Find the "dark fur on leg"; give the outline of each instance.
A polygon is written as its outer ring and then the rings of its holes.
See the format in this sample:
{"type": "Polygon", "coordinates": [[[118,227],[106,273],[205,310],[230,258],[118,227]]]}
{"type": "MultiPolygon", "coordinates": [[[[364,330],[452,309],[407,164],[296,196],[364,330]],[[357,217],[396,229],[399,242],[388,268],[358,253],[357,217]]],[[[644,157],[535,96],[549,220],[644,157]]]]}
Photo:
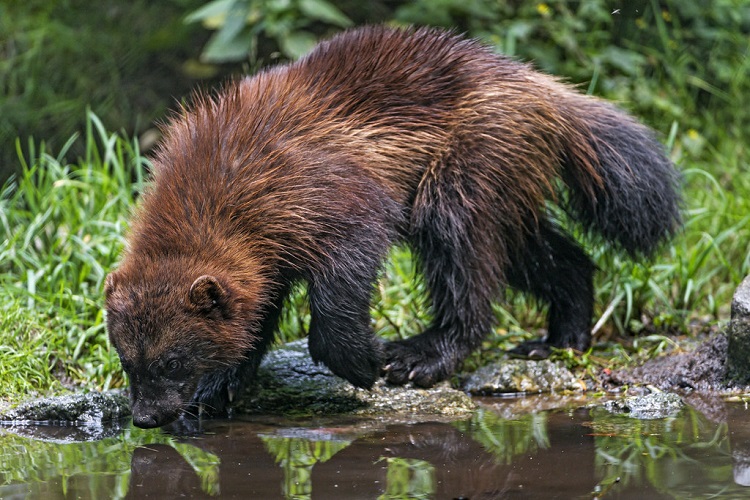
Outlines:
{"type": "Polygon", "coordinates": [[[353,283],[338,283],[334,280],[312,283],[308,291],[312,316],[308,340],[311,357],[316,362],[322,362],[335,374],[347,380],[357,387],[370,388],[379,376],[382,363],[382,345],[376,338],[370,325],[369,303],[372,287],[375,277],[374,272],[370,279],[353,283]]]}
{"type": "Polygon", "coordinates": [[[358,222],[353,218],[349,221],[353,224],[346,229],[351,235],[342,232],[341,239],[329,257],[333,268],[324,269],[311,277],[308,290],[311,312],[311,321],[308,339],[309,351],[313,360],[324,364],[335,374],[347,380],[357,387],[371,388],[379,376],[383,362],[382,342],[377,339],[371,327],[370,304],[376,280],[383,260],[394,238],[386,220],[400,212],[377,189],[373,194],[366,191],[361,194],[361,206],[381,205],[370,213],[368,219],[358,222]]]}
{"type": "Polygon", "coordinates": [[[544,358],[550,354],[550,347],[570,347],[582,351],[587,349],[591,343],[590,324],[593,308],[593,275],[595,268],[594,264],[578,244],[548,222],[540,223],[538,231],[530,234],[522,250],[512,254],[512,261],[507,273],[509,284],[520,291],[527,292],[549,305],[548,316],[548,335],[544,342],[535,341],[527,342],[510,351],[514,354],[524,355],[535,358],[544,358]]]}

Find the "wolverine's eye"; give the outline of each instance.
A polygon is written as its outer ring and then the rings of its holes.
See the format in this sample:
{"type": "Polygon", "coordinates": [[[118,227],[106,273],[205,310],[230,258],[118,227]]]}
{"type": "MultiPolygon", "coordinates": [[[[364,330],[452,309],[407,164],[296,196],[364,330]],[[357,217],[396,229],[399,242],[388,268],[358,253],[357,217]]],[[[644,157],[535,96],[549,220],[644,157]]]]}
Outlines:
{"type": "Polygon", "coordinates": [[[176,372],[180,370],[182,366],[180,361],[177,359],[172,359],[168,362],[166,367],[168,371],[172,373],[176,372]]]}

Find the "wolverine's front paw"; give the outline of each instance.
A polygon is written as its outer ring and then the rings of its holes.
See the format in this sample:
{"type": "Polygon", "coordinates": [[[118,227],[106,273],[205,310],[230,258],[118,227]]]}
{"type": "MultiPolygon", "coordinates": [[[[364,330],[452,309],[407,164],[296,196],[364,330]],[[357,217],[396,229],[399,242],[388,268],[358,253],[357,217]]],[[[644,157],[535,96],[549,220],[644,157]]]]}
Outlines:
{"type": "Polygon", "coordinates": [[[321,345],[315,342],[310,342],[309,346],[312,359],[317,363],[322,362],[336,375],[345,379],[355,386],[367,389],[371,388],[380,375],[383,357],[381,344],[373,339],[371,342],[361,344],[354,348],[346,349],[342,348],[332,349],[322,349],[321,345]]]}
{"type": "Polygon", "coordinates": [[[386,381],[392,384],[401,385],[411,382],[418,387],[430,387],[438,382],[451,376],[455,370],[457,364],[423,343],[408,340],[402,341],[390,342],[385,345],[386,363],[383,372],[386,381]]]}
{"type": "Polygon", "coordinates": [[[244,382],[241,370],[236,367],[233,367],[228,369],[207,374],[201,379],[194,395],[192,403],[194,407],[192,412],[200,416],[214,417],[227,415],[228,409],[238,396],[244,386],[244,382]]]}

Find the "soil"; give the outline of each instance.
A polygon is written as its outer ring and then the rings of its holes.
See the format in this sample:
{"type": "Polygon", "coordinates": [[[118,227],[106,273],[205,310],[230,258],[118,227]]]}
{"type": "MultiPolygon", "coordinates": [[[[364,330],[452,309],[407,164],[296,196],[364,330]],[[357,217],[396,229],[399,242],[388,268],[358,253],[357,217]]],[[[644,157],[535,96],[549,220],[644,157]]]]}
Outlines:
{"type": "Polygon", "coordinates": [[[635,385],[647,385],[655,387],[663,391],[676,391],[724,392],[742,388],[732,388],[726,381],[727,370],[726,365],[728,342],[726,334],[720,333],[708,338],[693,350],[688,352],[674,352],[648,361],[642,365],[634,368],[615,371],[608,374],[603,373],[600,382],[604,388],[635,385]]]}

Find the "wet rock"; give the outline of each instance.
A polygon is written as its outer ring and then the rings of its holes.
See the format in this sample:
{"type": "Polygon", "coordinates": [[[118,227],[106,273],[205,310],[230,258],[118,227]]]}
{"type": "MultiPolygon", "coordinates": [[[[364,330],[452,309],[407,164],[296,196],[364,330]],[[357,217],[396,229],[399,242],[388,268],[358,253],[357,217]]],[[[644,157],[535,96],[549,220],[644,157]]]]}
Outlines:
{"type": "Polygon", "coordinates": [[[268,354],[261,365],[254,389],[237,406],[235,410],[241,413],[260,414],[313,415],[339,414],[343,413],[365,416],[398,416],[416,420],[439,417],[453,418],[467,415],[476,408],[476,404],[464,393],[451,388],[447,383],[428,389],[391,386],[380,379],[371,390],[359,389],[333,374],[323,365],[315,364],[310,357],[307,348],[307,341],[303,339],[288,344],[268,354]]]}
{"type": "Polygon", "coordinates": [[[585,390],[585,384],[574,376],[567,368],[560,364],[547,360],[536,361],[532,360],[504,360],[480,368],[468,377],[463,384],[463,389],[475,395],[489,395],[505,393],[530,393],[570,391],[581,392],[585,390]]]}
{"type": "Polygon", "coordinates": [[[619,414],[624,414],[630,417],[644,420],[671,417],[675,416],[685,405],[682,399],[679,395],[672,393],[664,393],[661,392],[644,395],[625,398],[606,402],[603,407],[612,413],[619,414]]]}
{"type": "Polygon", "coordinates": [[[106,422],[120,419],[130,415],[130,407],[128,399],[122,394],[118,392],[104,393],[91,392],[83,394],[75,394],[56,397],[41,398],[27,401],[7,410],[0,412],[0,421],[14,423],[31,423],[65,425],[99,425],[106,422]]]}
{"type": "Polygon", "coordinates": [[[727,356],[727,378],[737,384],[745,385],[750,384],[750,276],[747,276],[736,290],[733,299],[731,309],[731,319],[728,331],[729,342],[727,356]]]}
{"type": "Polygon", "coordinates": [[[60,442],[97,440],[118,433],[122,419],[130,415],[130,407],[128,398],[118,392],[102,393],[90,392],[83,394],[76,394],[35,399],[24,402],[12,408],[0,410],[0,425],[11,430],[17,434],[38,439],[60,442]]]}

